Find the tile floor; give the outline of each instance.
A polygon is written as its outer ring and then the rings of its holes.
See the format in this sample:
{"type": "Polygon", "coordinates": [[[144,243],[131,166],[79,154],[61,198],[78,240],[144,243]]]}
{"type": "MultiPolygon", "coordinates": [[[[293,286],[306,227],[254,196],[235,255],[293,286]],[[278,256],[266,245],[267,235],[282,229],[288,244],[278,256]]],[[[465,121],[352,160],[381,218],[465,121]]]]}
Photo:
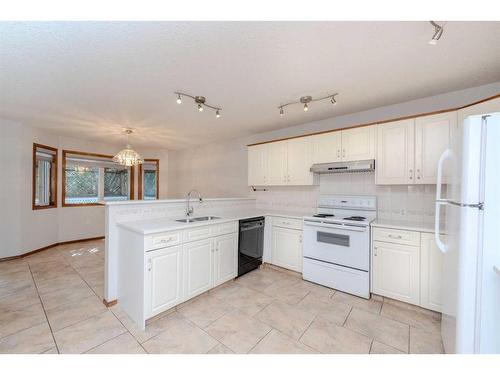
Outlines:
{"type": "Polygon", "coordinates": [[[375,354],[424,353],[442,353],[443,349],[439,333],[440,327],[440,314],[380,297],[366,300],[301,280],[297,275],[268,267],[250,273],[200,296],[150,321],[144,331],[140,330],[117,305],[107,309],[102,303],[104,266],[104,240],[58,246],[22,259],[0,263],[0,353],[212,353],[216,354],[239,353],[371,353],[375,354]]]}

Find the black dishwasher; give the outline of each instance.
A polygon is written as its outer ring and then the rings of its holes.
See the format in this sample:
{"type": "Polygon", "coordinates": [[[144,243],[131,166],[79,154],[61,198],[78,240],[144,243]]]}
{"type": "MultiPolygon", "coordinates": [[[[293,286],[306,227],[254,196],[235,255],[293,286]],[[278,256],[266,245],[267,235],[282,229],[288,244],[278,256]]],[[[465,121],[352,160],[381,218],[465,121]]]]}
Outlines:
{"type": "Polygon", "coordinates": [[[239,232],[238,255],[238,276],[240,276],[259,267],[262,263],[264,239],[264,229],[265,217],[256,217],[239,221],[239,232]]]}

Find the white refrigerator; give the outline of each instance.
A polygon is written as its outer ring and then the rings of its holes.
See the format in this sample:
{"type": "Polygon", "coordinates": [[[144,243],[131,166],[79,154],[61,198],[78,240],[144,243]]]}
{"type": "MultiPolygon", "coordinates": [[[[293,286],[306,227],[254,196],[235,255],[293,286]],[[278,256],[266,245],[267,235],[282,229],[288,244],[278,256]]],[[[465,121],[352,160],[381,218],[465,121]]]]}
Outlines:
{"type": "Polygon", "coordinates": [[[436,244],[443,253],[443,308],[441,332],[446,353],[500,353],[500,112],[476,116],[469,116],[453,135],[450,148],[443,153],[438,164],[438,177],[436,193],[436,211],[435,226],[436,244]]]}

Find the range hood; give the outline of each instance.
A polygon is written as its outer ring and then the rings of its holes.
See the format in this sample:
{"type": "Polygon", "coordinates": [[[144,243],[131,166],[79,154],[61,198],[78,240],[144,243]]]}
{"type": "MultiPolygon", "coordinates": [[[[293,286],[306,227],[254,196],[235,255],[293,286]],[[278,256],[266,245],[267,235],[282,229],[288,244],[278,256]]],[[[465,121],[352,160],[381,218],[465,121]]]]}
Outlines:
{"type": "Polygon", "coordinates": [[[323,174],[330,173],[344,173],[367,172],[373,172],[375,169],[375,160],[371,159],[371,160],[354,161],[346,162],[335,162],[329,163],[313,164],[309,171],[315,173],[323,174]]]}

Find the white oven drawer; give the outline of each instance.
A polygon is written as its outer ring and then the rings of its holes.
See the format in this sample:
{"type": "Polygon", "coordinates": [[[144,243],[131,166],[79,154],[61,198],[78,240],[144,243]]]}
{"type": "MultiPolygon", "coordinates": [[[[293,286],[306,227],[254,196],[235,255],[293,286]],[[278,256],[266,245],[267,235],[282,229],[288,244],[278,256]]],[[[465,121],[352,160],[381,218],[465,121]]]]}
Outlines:
{"type": "Polygon", "coordinates": [[[377,228],[373,228],[373,240],[378,241],[394,243],[415,246],[420,246],[420,232],[411,231],[399,230],[387,228],[377,228]]]}
{"type": "Polygon", "coordinates": [[[330,227],[326,225],[311,224],[305,221],[304,228],[303,256],[308,258],[365,271],[369,270],[370,253],[369,238],[369,227],[355,226],[350,228],[346,226],[330,227]]]}
{"type": "Polygon", "coordinates": [[[153,235],[146,237],[146,250],[157,249],[176,245],[180,244],[182,240],[182,236],[180,231],[176,231],[174,232],[170,232],[153,235]]]}
{"type": "Polygon", "coordinates": [[[302,230],[302,220],[298,219],[289,218],[281,217],[274,217],[273,216],[272,221],[273,226],[282,227],[292,229],[302,230]]]}

